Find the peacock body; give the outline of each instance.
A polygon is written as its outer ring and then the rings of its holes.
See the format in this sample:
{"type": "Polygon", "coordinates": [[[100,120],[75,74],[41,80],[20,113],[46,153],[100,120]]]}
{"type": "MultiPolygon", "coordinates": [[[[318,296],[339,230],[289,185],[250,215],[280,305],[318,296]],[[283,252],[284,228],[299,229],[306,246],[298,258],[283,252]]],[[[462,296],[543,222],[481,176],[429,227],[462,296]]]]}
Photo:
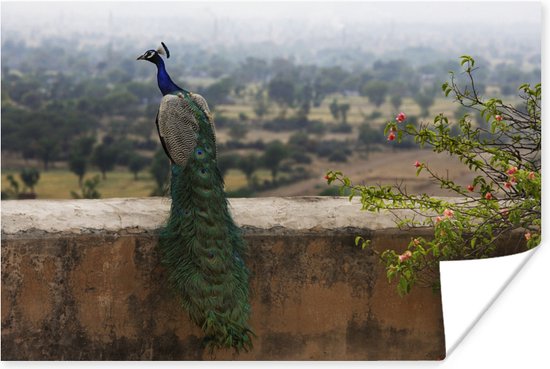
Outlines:
{"type": "Polygon", "coordinates": [[[203,329],[209,348],[229,348],[249,350],[252,346],[251,337],[252,333],[248,324],[250,309],[248,298],[248,281],[249,273],[242,259],[246,253],[246,246],[239,228],[235,225],[229,210],[223,179],[218,168],[214,124],[207,103],[203,97],[181,88],[174,84],[166,71],[163,59],[158,55],[163,52],[169,56],[166,46],[162,44],[163,49],[149,50],[137,59],[156,63],[158,85],[163,95],[156,121],[159,136],[164,149],[171,162],[171,182],[170,189],[172,200],[169,218],[158,239],[163,263],[168,271],[170,281],[181,299],[192,320],[203,329]]]}

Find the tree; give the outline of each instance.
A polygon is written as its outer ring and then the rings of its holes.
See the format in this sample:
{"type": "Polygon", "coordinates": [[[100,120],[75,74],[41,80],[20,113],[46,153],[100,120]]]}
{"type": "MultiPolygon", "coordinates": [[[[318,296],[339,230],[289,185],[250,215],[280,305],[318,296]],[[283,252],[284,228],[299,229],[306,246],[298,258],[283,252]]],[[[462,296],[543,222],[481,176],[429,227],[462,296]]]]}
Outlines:
{"type": "Polygon", "coordinates": [[[136,106],[139,100],[136,96],[126,91],[121,89],[117,89],[109,93],[101,98],[102,107],[106,113],[112,114],[129,115],[135,114],[140,109],[136,109],[136,106]]]}
{"type": "Polygon", "coordinates": [[[90,179],[87,179],[84,183],[80,188],[81,193],[80,194],[74,191],[70,192],[72,197],[76,199],[98,199],[102,197],[97,188],[99,186],[100,180],[99,174],[90,179]]]}
{"type": "Polygon", "coordinates": [[[350,104],[348,103],[339,104],[337,99],[333,99],[332,103],[329,106],[329,107],[331,114],[335,120],[341,120],[341,125],[345,126],[346,124],[347,126],[347,114],[350,108],[350,104]]]}
{"type": "Polygon", "coordinates": [[[402,103],[402,99],[401,95],[397,94],[393,94],[390,99],[390,101],[396,112],[397,111],[398,111],[402,103]]]}
{"type": "Polygon", "coordinates": [[[106,172],[112,170],[116,164],[117,158],[118,153],[116,148],[112,145],[106,143],[102,143],[95,148],[92,159],[93,163],[98,167],[102,174],[104,181],[106,178],[106,172]]]}
{"type": "Polygon", "coordinates": [[[133,129],[134,133],[138,135],[147,143],[151,141],[151,137],[154,126],[155,127],[154,123],[148,120],[139,120],[135,123],[134,124],[133,129]]]}
{"type": "Polygon", "coordinates": [[[20,187],[19,183],[14,177],[12,174],[7,174],[6,178],[10,185],[10,187],[6,192],[9,197],[12,197],[16,199],[19,197],[20,193],[20,187]]]}
{"type": "Polygon", "coordinates": [[[284,144],[280,140],[275,140],[267,145],[266,149],[263,156],[262,160],[265,166],[266,167],[271,170],[273,182],[276,182],[276,177],[279,169],[280,163],[287,155],[287,151],[284,144]]]}
{"type": "Polygon", "coordinates": [[[376,144],[380,142],[383,137],[382,129],[377,130],[371,127],[371,125],[367,122],[366,122],[359,126],[359,132],[358,141],[363,144],[369,149],[372,144],[376,144]]]}
{"type": "Polygon", "coordinates": [[[316,143],[310,140],[308,134],[304,132],[295,132],[289,137],[287,146],[292,150],[313,151],[315,148],[316,143]]]}
{"type": "Polygon", "coordinates": [[[265,115],[269,113],[269,101],[267,97],[264,89],[262,88],[263,89],[259,89],[255,95],[253,104],[253,108],[254,112],[259,119],[262,119],[265,115]]]}
{"type": "Polygon", "coordinates": [[[59,145],[58,140],[52,137],[47,136],[40,139],[36,142],[35,151],[37,155],[41,158],[44,167],[44,171],[48,171],[50,162],[56,159],[59,152],[59,145]]]}
{"type": "Polygon", "coordinates": [[[157,186],[152,193],[152,196],[164,196],[165,187],[168,182],[168,177],[170,172],[170,168],[169,161],[164,153],[163,149],[158,149],[153,158],[152,164],[150,170],[152,175],[155,180],[157,186]]]}
{"type": "Polygon", "coordinates": [[[425,117],[429,115],[429,109],[433,104],[435,100],[435,98],[433,94],[429,92],[418,92],[414,97],[415,102],[421,107],[421,117],[425,117]]]}
{"type": "Polygon", "coordinates": [[[335,67],[331,67],[321,68],[316,74],[313,84],[313,105],[317,107],[320,106],[325,97],[329,94],[337,92],[343,92],[343,81],[346,81],[351,74],[339,66],[335,67]]]}
{"type": "Polygon", "coordinates": [[[249,155],[241,157],[237,163],[237,167],[244,173],[247,179],[248,186],[251,187],[252,185],[252,176],[259,166],[259,159],[257,155],[253,154],[249,154],[249,155]]]}
{"type": "MultiPolygon", "coordinates": [[[[461,57],[465,81],[458,80],[452,72],[449,82],[443,83],[442,88],[446,96],[450,95],[463,106],[479,111],[485,120],[484,125],[474,125],[467,114],[458,120],[460,131],[458,135],[452,135],[452,128],[448,118],[442,114],[435,117],[432,124],[425,124],[418,127],[397,122],[393,119],[386,124],[385,134],[392,132],[399,142],[403,136],[412,136],[419,145],[430,147],[437,153],[445,152],[458,158],[468,169],[476,174],[474,180],[466,187],[459,185],[445,175],[439,174],[426,163],[414,162],[417,174],[425,173],[443,188],[461,197],[464,201],[453,201],[443,198],[434,198],[424,194],[417,195],[409,194],[399,186],[377,186],[355,185],[339,171],[329,171],[326,176],[329,185],[335,181],[351,191],[351,196],[360,195],[363,209],[370,211],[409,209],[413,217],[400,217],[395,223],[402,228],[431,227],[433,235],[412,239],[406,246],[406,251],[400,254],[391,249],[377,254],[386,267],[388,279],[397,281],[398,294],[407,294],[415,284],[439,288],[438,261],[487,258],[494,255],[500,242],[506,241],[514,233],[523,234],[523,249],[534,248],[541,240],[541,83],[520,85],[522,108],[507,104],[498,98],[484,99],[478,93],[473,73],[475,60],[467,55],[461,57]]],[[[355,242],[364,248],[369,246],[369,240],[358,235],[355,242]]]]}
{"type": "Polygon", "coordinates": [[[125,85],[126,89],[135,96],[139,99],[143,101],[147,101],[156,97],[158,92],[157,87],[153,84],[143,81],[144,82],[138,81],[131,81],[125,85]]]}
{"type": "Polygon", "coordinates": [[[233,168],[237,168],[237,164],[240,159],[239,155],[233,154],[226,154],[218,157],[217,161],[218,167],[222,176],[223,177],[224,177],[228,170],[233,168]]]}
{"type": "Polygon", "coordinates": [[[85,157],[89,157],[92,153],[93,151],[93,147],[96,141],[96,137],[94,136],[84,136],[75,140],[74,144],[72,148],[73,151],[85,157]]]}
{"type": "Polygon", "coordinates": [[[128,167],[130,171],[134,174],[134,180],[138,180],[138,173],[147,165],[148,159],[138,154],[133,154],[130,158],[129,160],[128,167]]]}
{"type": "Polygon", "coordinates": [[[230,127],[229,131],[229,135],[233,140],[237,140],[237,141],[245,138],[248,132],[248,128],[245,124],[241,123],[236,123],[238,124],[232,124],[230,127]]]}
{"type": "Polygon", "coordinates": [[[115,160],[115,165],[128,166],[131,158],[135,153],[134,142],[125,137],[117,139],[107,144],[114,150],[115,160]]]}
{"type": "Polygon", "coordinates": [[[234,82],[232,78],[226,77],[208,86],[204,92],[205,97],[207,100],[211,108],[215,107],[216,105],[225,103],[227,101],[232,89],[234,88],[234,82]]]}
{"type": "Polygon", "coordinates": [[[248,115],[244,112],[239,112],[239,116],[238,114],[239,121],[243,123],[248,121],[249,119],[248,115]]]}
{"type": "Polygon", "coordinates": [[[295,86],[293,81],[289,79],[278,77],[271,80],[268,86],[269,97],[279,105],[281,109],[281,116],[284,116],[288,107],[292,106],[295,100],[295,86]]]}
{"type": "Polygon", "coordinates": [[[335,151],[329,155],[328,160],[332,162],[347,162],[348,156],[342,151],[339,150],[335,151]]]}
{"type": "Polygon", "coordinates": [[[341,120],[342,125],[347,125],[347,114],[350,108],[350,104],[346,103],[339,105],[339,109],[341,120]]]}
{"type": "Polygon", "coordinates": [[[40,173],[37,169],[33,168],[24,168],[20,173],[20,177],[24,184],[25,184],[26,188],[30,189],[30,193],[34,193],[34,188],[39,180],[40,178],[40,173]]]}
{"type": "Polygon", "coordinates": [[[331,103],[329,106],[329,107],[331,114],[335,120],[338,120],[340,115],[340,111],[338,101],[335,97],[331,103]]]}
{"type": "Polygon", "coordinates": [[[86,173],[88,165],[89,159],[93,152],[93,145],[95,144],[96,138],[95,136],[84,136],[75,140],[71,148],[70,154],[68,162],[70,170],[78,176],[78,182],[80,187],[82,187],[82,181],[86,173]]]}
{"type": "Polygon", "coordinates": [[[73,153],[69,159],[69,169],[78,176],[78,180],[79,186],[82,186],[82,180],[86,173],[88,160],[82,155],[73,152],[73,153]]]}
{"type": "Polygon", "coordinates": [[[384,103],[388,90],[388,86],[385,82],[378,80],[370,80],[364,84],[361,90],[361,95],[368,97],[369,101],[373,104],[378,108],[384,103]]]}
{"type": "Polygon", "coordinates": [[[308,82],[299,87],[297,94],[298,110],[298,116],[306,119],[309,114],[311,107],[313,95],[313,89],[310,83],[308,82]]]}
{"type": "Polygon", "coordinates": [[[268,64],[265,60],[253,57],[247,57],[245,61],[241,63],[241,64],[235,74],[238,78],[241,83],[260,82],[264,82],[269,75],[270,71],[268,64]]]}
{"type": "Polygon", "coordinates": [[[41,93],[37,90],[31,90],[23,95],[21,99],[21,103],[26,106],[32,109],[36,109],[40,107],[44,101],[44,97],[42,93],[41,93]]]}

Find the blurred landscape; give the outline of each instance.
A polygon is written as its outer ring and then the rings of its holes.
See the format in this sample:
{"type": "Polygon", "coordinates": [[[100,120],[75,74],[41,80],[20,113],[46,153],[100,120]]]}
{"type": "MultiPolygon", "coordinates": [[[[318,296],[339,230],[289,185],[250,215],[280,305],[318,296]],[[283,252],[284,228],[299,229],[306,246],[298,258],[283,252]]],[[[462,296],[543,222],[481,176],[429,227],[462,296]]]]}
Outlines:
{"type": "Polygon", "coordinates": [[[541,82],[541,4],[492,2],[389,3],[185,3],[26,3],[2,3],[1,90],[2,198],[95,198],[163,195],[167,186],[169,165],[156,133],[155,118],[161,97],[156,82],[156,68],[149,63],[136,61],[136,57],[164,41],[173,55],[166,62],[168,71],[178,85],[205,96],[214,114],[217,132],[219,162],[230,197],[269,196],[338,195],[338,188],[328,186],[323,178],[327,170],[340,170],[360,184],[405,184],[410,192],[445,195],[428,177],[416,176],[414,161],[427,162],[433,168],[465,185],[471,180],[469,170],[451,157],[421,149],[411,140],[388,142],[383,132],[384,124],[402,110],[411,124],[427,123],[442,112],[454,121],[468,113],[477,124],[487,124],[475,111],[469,111],[442,93],[441,86],[452,70],[461,81],[459,55],[470,54],[480,68],[475,72],[478,91],[488,97],[497,97],[514,104],[518,103],[517,88],[523,83],[541,82]]]}

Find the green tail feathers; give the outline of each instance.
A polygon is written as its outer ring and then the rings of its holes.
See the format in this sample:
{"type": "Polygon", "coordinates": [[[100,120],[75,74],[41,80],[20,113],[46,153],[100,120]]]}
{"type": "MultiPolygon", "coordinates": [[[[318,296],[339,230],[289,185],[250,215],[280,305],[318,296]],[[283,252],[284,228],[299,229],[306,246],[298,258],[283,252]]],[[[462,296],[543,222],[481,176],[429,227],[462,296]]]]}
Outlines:
{"type": "Polygon", "coordinates": [[[171,190],[172,202],[169,219],[166,226],[161,232],[159,242],[163,262],[169,273],[169,279],[183,303],[191,318],[205,332],[207,345],[210,349],[223,348],[233,348],[237,351],[247,351],[252,348],[251,338],[253,334],[248,325],[250,313],[248,286],[249,272],[243,261],[246,251],[246,245],[229,212],[227,200],[223,187],[223,179],[216,165],[214,136],[200,132],[194,153],[184,167],[172,164],[171,190]]]}

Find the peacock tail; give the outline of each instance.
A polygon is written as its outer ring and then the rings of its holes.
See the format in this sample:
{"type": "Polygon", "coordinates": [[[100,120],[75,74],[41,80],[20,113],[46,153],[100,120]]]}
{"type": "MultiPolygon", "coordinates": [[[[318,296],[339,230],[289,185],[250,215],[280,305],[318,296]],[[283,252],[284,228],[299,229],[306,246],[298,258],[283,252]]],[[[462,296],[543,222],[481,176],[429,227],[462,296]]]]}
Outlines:
{"type": "Polygon", "coordinates": [[[234,348],[237,352],[252,349],[252,332],[248,324],[250,309],[248,298],[248,283],[249,273],[243,261],[247,248],[239,229],[235,224],[229,211],[222,176],[217,166],[214,124],[207,103],[203,97],[181,88],[174,83],[167,72],[161,55],[171,56],[166,44],[162,43],[157,50],[148,50],[136,59],[149,61],[157,66],[157,84],[163,96],[157,116],[156,125],[162,145],[171,162],[171,180],[170,189],[172,200],[169,218],[159,237],[161,259],[169,274],[169,280],[191,318],[205,332],[207,345],[212,350],[219,348],[234,348]]]}
{"type": "Polygon", "coordinates": [[[214,127],[205,102],[201,97],[183,90],[164,96],[157,120],[157,125],[165,150],[172,160],[170,189],[172,200],[169,218],[166,225],[161,231],[159,241],[162,261],[168,272],[170,282],[180,297],[190,317],[205,332],[207,345],[212,350],[218,348],[233,348],[237,351],[252,349],[252,332],[248,324],[250,313],[248,290],[249,272],[243,261],[247,248],[239,229],[235,224],[230,213],[222,176],[217,166],[214,127]],[[179,124],[165,124],[176,120],[179,124]]]}

